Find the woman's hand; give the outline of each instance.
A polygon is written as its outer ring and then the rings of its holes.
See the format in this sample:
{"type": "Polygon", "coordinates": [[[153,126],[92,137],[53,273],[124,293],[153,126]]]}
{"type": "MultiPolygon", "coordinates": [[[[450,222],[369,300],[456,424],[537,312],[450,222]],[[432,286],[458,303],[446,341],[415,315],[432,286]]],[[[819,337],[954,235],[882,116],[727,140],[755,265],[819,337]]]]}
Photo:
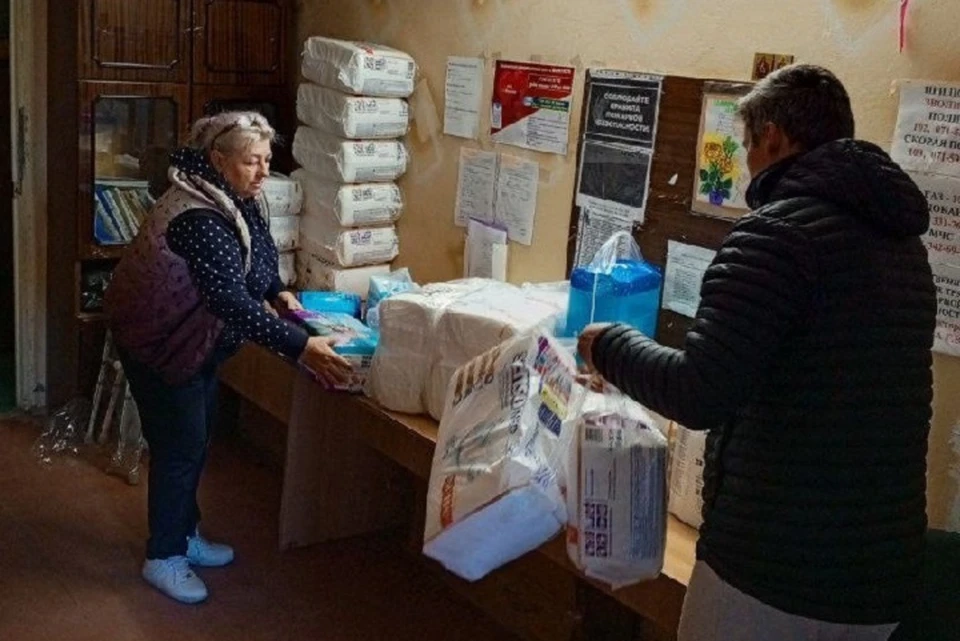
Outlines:
{"type": "Polygon", "coordinates": [[[589,373],[595,373],[595,368],[593,361],[593,353],[594,345],[598,337],[612,325],[608,323],[596,323],[586,327],[581,334],[578,340],[578,352],[589,373]]]}
{"type": "Polygon", "coordinates": [[[337,385],[342,385],[349,382],[352,372],[352,368],[349,362],[333,350],[336,339],[329,337],[310,337],[303,352],[300,357],[299,362],[308,368],[322,381],[329,387],[333,387],[337,385]]]}
{"type": "Polygon", "coordinates": [[[273,302],[272,306],[276,309],[278,313],[282,314],[287,312],[304,310],[303,309],[302,305],[293,293],[288,291],[282,291],[273,302]]]}

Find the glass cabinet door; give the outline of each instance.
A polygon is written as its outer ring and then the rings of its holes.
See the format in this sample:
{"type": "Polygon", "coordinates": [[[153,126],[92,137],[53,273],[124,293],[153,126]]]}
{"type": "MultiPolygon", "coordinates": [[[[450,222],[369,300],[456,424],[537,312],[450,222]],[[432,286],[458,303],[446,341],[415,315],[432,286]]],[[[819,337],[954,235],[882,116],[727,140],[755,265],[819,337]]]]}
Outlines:
{"type": "Polygon", "coordinates": [[[94,246],[124,245],[131,241],[156,200],[166,188],[170,153],[175,150],[184,131],[185,103],[178,88],[166,93],[160,88],[151,86],[150,91],[157,95],[139,95],[135,93],[96,93],[96,87],[87,87],[91,94],[82,124],[81,136],[82,174],[87,174],[80,189],[89,195],[86,204],[86,216],[81,216],[81,225],[89,221],[94,246]]]}

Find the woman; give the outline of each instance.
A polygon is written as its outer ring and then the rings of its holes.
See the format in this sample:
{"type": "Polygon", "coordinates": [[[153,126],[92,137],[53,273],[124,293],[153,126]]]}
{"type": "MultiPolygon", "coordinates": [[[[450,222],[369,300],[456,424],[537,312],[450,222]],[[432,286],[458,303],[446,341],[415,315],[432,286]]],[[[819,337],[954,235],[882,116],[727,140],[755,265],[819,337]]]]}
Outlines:
{"type": "Polygon", "coordinates": [[[150,534],[142,574],[147,582],[179,602],[196,603],[207,598],[207,588],[190,566],[214,567],[231,563],[234,552],[229,546],[208,541],[198,533],[197,489],[207,450],[215,404],[218,366],[248,339],[300,362],[328,381],[344,381],[349,375],[349,363],[334,353],[330,339],[314,337],[276,317],[275,310],[300,308],[292,293],[284,291],[278,275],[278,253],[258,202],[271,163],[271,144],[276,134],[264,117],[254,112],[234,112],[203,118],[193,126],[190,146],[171,155],[170,184],[116,269],[106,297],[111,331],[140,413],[143,431],[150,449],[148,504],[150,534]]]}

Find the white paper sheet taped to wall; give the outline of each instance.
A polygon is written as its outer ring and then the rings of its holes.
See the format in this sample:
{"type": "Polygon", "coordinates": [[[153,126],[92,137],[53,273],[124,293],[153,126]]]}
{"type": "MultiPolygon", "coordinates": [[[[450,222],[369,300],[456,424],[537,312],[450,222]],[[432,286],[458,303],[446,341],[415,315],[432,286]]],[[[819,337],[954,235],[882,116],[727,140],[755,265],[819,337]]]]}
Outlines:
{"type": "Polygon", "coordinates": [[[264,213],[268,218],[294,216],[300,213],[303,202],[303,195],[302,188],[299,182],[290,177],[271,175],[264,180],[262,191],[262,197],[266,204],[264,213]]]}
{"type": "Polygon", "coordinates": [[[450,404],[441,423],[428,486],[423,552],[459,576],[472,581],[545,543],[559,531],[567,518],[556,468],[563,463],[558,431],[567,417],[575,372],[574,358],[545,334],[523,335],[483,355],[461,368],[451,383],[450,404]]]}
{"type": "Polygon", "coordinates": [[[670,470],[669,511],[681,521],[698,529],[702,524],[702,514],[703,500],[702,496],[704,463],[707,432],[689,430],[674,423],[674,429],[670,470]]]}
{"type": "Polygon", "coordinates": [[[341,137],[352,139],[381,139],[398,138],[404,136],[409,128],[409,108],[405,100],[398,98],[379,98],[362,96],[351,96],[335,90],[308,83],[301,83],[298,88],[297,103],[297,116],[302,123],[341,137]]]}
{"type": "Polygon", "coordinates": [[[323,180],[342,183],[375,182],[391,182],[405,173],[408,159],[407,150],[402,142],[394,140],[379,140],[349,141],[313,128],[302,126],[296,132],[292,149],[294,157],[300,165],[323,180]]]}
{"type": "Polygon", "coordinates": [[[606,582],[614,589],[657,577],[663,565],[666,537],[667,469],[667,439],[656,426],[654,418],[641,406],[613,389],[601,394],[588,392],[563,435],[568,458],[566,468],[566,491],[568,518],[567,549],[572,562],[589,577],[606,582]]]}
{"type": "Polygon", "coordinates": [[[283,285],[287,287],[291,287],[295,285],[297,278],[295,263],[296,252],[280,252],[278,264],[279,277],[283,285]]]}
{"type": "Polygon", "coordinates": [[[302,184],[304,198],[303,215],[334,217],[342,227],[352,227],[375,226],[392,224],[400,217],[403,207],[402,192],[395,183],[370,183],[346,184],[323,181],[301,167],[290,175],[302,184]]]}
{"type": "Polygon", "coordinates": [[[505,283],[491,281],[486,286],[463,296],[446,307],[437,319],[431,344],[433,352],[430,378],[425,390],[424,402],[429,415],[441,421],[446,403],[449,383],[457,369],[479,355],[518,335],[540,327],[553,332],[566,308],[564,300],[555,305],[532,297],[518,287],[505,283]]]}
{"type": "Polygon", "coordinates": [[[424,414],[424,390],[430,375],[433,362],[433,346],[435,342],[435,327],[438,317],[446,307],[466,294],[485,286],[489,281],[470,279],[445,283],[427,284],[418,291],[395,295],[381,302],[379,309],[380,325],[380,341],[367,382],[366,394],[389,410],[411,414],[424,414]]]}
{"type": "Polygon", "coordinates": [[[338,40],[316,36],[305,39],[302,53],[301,72],[304,77],[320,85],[355,95],[405,98],[413,94],[416,66],[412,57],[405,53],[382,45],[338,40]]]}
{"type": "Polygon", "coordinates": [[[306,291],[315,290],[338,291],[353,293],[365,300],[368,294],[370,278],[375,275],[386,275],[390,273],[390,266],[385,264],[354,268],[342,268],[303,251],[298,251],[296,260],[297,280],[298,289],[306,291]]]}
{"type": "Polygon", "coordinates": [[[300,227],[300,218],[297,216],[286,216],[282,217],[271,217],[269,221],[270,233],[276,245],[279,252],[283,252],[295,250],[299,247],[300,227]]]}
{"type": "Polygon", "coordinates": [[[390,262],[397,257],[399,250],[399,241],[394,226],[371,228],[341,228],[335,220],[324,216],[309,215],[300,217],[300,245],[305,251],[341,267],[356,267],[390,262]]]}

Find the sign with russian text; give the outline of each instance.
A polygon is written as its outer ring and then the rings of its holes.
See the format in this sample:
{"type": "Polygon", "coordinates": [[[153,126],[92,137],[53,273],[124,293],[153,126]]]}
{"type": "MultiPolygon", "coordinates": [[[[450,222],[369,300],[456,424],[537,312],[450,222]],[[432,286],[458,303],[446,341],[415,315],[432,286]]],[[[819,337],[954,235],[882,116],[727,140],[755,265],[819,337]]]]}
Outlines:
{"type": "Polygon", "coordinates": [[[911,171],[932,173],[960,178],[960,84],[932,83],[912,80],[902,82],[900,86],[900,110],[890,155],[904,168],[911,171]]]}

